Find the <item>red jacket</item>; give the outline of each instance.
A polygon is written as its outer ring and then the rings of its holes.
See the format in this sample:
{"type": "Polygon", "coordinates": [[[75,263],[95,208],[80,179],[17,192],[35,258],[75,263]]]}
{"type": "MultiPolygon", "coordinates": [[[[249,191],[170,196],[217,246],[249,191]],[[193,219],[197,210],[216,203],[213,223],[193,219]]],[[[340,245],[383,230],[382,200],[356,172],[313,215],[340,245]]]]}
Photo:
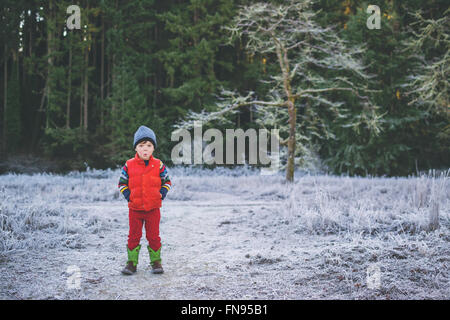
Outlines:
{"type": "Polygon", "coordinates": [[[128,207],[135,210],[143,210],[147,211],[152,209],[161,207],[162,203],[160,191],[161,187],[160,166],[160,160],[151,156],[148,164],[146,167],[144,160],[140,159],[137,153],[136,153],[135,157],[126,162],[129,177],[128,186],[131,192],[128,207]]]}

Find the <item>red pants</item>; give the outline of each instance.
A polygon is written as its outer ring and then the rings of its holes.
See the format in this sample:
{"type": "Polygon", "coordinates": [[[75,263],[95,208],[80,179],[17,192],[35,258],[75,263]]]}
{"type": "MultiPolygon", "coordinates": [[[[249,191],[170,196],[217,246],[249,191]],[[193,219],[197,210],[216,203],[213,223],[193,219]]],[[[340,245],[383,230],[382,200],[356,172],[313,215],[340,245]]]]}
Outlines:
{"type": "Polygon", "coordinates": [[[129,225],[128,244],[128,248],[132,250],[139,245],[142,234],[142,228],[145,223],[146,237],[148,241],[150,248],[156,251],[161,247],[161,244],[159,234],[160,212],[160,208],[156,208],[148,211],[137,211],[129,208],[129,225]]]}

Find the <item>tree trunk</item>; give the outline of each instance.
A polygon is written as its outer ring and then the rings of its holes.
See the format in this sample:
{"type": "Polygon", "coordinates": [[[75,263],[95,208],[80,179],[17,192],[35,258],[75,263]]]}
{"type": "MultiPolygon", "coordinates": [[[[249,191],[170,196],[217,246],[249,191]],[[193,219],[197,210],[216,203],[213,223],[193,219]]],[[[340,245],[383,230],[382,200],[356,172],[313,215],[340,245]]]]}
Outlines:
{"type": "Polygon", "coordinates": [[[84,76],[81,77],[80,92],[80,131],[82,131],[83,127],[83,84],[84,76]]]}
{"type": "Polygon", "coordinates": [[[288,155],[286,171],[286,180],[290,182],[294,182],[295,156],[296,142],[295,138],[296,124],[296,111],[294,102],[292,98],[290,98],[288,103],[289,125],[288,151],[288,155]]]}
{"type": "MultiPolygon", "coordinates": [[[[154,85],[153,100],[152,111],[154,115],[154,111],[157,104],[157,98],[158,83],[158,79],[160,64],[158,64],[155,69],[154,78],[154,85]]],[[[155,23],[154,32],[154,38],[156,44],[158,40],[158,32],[157,23],[155,23]]]]}
{"type": "MultiPolygon", "coordinates": [[[[117,71],[116,58],[116,54],[114,53],[112,54],[112,58],[111,65],[112,63],[111,70],[111,91],[115,90],[116,86],[116,75],[117,71]]],[[[111,113],[114,113],[116,109],[115,101],[113,101],[111,107],[111,113]]],[[[114,33],[118,32],[117,31],[117,21],[115,21],[113,27],[114,33]]],[[[115,3],[115,7],[117,11],[118,9],[118,1],[116,0],[115,3]]]]}
{"type": "Polygon", "coordinates": [[[47,96],[48,79],[47,77],[43,90],[42,94],[39,109],[36,111],[35,122],[33,129],[32,140],[31,146],[32,144],[32,150],[35,150],[35,147],[37,144],[38,137],[40,126],[42,119],[42,115],[46,96],[47,96]]]}
{"type": "Polygon", "coordinates": [[[103,109],[104,89],[104,52],[105,32],[104,13],[102,13],[102,30],[101,51],[101,65],[100,86],[101,102],[100,113],[100,127],[103,128],[104,124],[103,109]]]}
{"type": "Polygon", "coordinates": [[[88,71],[89,55],[89,51],[86,47],[85,49],[85,53],[84,80],[84,130],[87,131],[88,127],[88,71]]]}
{"type": "MultiPolygon", "coordinates": [[[[115,54],[112,55],[112,60],[111,65],[112,63],[111,70],[111,90],[115,90],[116,80],[116,74],[117,70],[115,63],[115,54]]],[[[114,113],[116,109],[115,103],[113,100],[111,108],[111,112],[114,113]]]]}
{"type": "Polygon", "coordinates": [[[49,12],[47,24],[47,56],[48,54],[47,62],[48,62],[46,96],[47,96],[46,117],[46,128],[50,127],[49,126],[49,108],[51,100],[51,88],[52,84],[51,77],[53,70],[52,65],[53,67],[53,56],[52,58],[53,50],[53,23],[55,22],[53,19],[53,1],[51,0],[49,2],[49,12]]]}
{"type": "Polygon", "coordinates": [[[124,78],[123,74],[120,78],[120,87],[121,101],[120,110],[124,110],[124,102],[125,98],[124,96],[125,92],[124,85],[124,78]]]}
{"type": "MultiPolygon", "coordinates": [[[[276,51],[283,77],[283,85],[287,99],[288,110],[289,118],[289,127],[288,150],[288,155],[286,171],[286,179],[289,183],[294,181],[295,158],[296,140],[295,142],[296,124],[296,118],[295,99],[292,94],[291,82],[290,75],[289,60],[287,56],[287,50],[279,41],[275,41],[277,42],[276,51]]],[[[272,37],[276,40],[275,36],[272,37]]]]}
{"type": "Polygon", "coordinates": [[[111,64],[111,59],[107,59],[107,66],[106,83],[106,97],[108,97],[110,96],[111,86],[111,68],[112,62],[111,64]]]}
{"type": "MultiPolygon", "coordinates": [[[[89,55],[91,44],[90,33],[89,35],[90,30],[88,29],[87,28],[86,39],[86,46],[84,49],[85,51],[84,64],[84,112],[83,117],[84,115],[84,128],[83,126],[84,131],[87,131],[88,127],[88,88],[89,80],[88,75],[89,59],[89,55]]],[[[87,9],[88,11],[89,9],[89,4],[88,2],[87,9]]]]}
{"type": "Polygon", "coordinates": [[[7,75],[8,55],[8,51],[7,46],[5,43],[4,52],[4,92],[3,113],[3,132],[2,137],[3,135],[2,144],[2,154],[6,156],[7,140],[7,75]]]}
{"type": "Polygon", "coordinates": [[[67,97],[66,116],[66,128],[69,129],[70,127],[70,114],[71,90],[71,85],[72,61],[72,47],[70,42],[69,45],[69,61],[68,80],[68,92],[67,97]]]}
{"type": "MultiPolygon", "coordinates": [[[[32,21],[34,20],[32,19],[30,19],[30,22],[31,25],[29,33],[29,57],[32,57],[32,43],[33,45],[32,39],[34,23],[35,22],[31,22],[32,21]]],[[[32,10],[31,13],[32,18],[34,13],[32,10]]]]}

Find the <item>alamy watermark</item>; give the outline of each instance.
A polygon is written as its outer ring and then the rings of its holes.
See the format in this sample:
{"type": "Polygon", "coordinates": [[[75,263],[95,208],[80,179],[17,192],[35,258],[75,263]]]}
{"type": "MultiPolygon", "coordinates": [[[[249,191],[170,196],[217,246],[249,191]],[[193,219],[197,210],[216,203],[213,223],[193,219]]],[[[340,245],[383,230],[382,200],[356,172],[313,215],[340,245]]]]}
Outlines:
{"type": "Polygon", "coordinates": [[[369,5],[366,12],[367,13],[372,15],[367,18],[366,24],[367,28],[371,30],[374,29],[381,29],[381,12],[379,6],[375,5],[369,5]]]}
{"type": "Polygon", "coordinates": [[[68,289],[80,289],[81,285],[81,272],[79,267],[75,265],[71,265],[67,267],[66,272],[69,276],[67,279],[66,284],[68,289]]]}
{"type": "MultiPolygon", "coordinates": [[[[66,8],[66,13],[71,15],[66,19],[66,25],[69,30],[77,29],[81,29],[81,11],[79,5],[71,5],[66,8]]],[[[366,12],[368,14],[372,14],[367,18],[366,25],[369,30],[375,29],[381,29],[381,11],[378,5],[368,5],[366,12]]]]}
{"type": "Polygon", "coordinates": [[[70,30],[77,29],[81,29],[81,14],[80,7],[77,5],[69,5],[71,6],[67,7],[66,13],[71,15],[67,18],[66,23],[67,28],[70,30]]]}
{"type": "Polygon", "coordinates": [[[220,130],[213,128],[207,130],[203,133],[201,121],[194,121],[193,140],[190,131],[186,129],[179,129],[171,133],[171,141],[181,141],[173,147],[171,154],[171,159],[174,164],[226,164],[230,165],[237,164],[246,164],[246,141],[248,141],[248,160],[247,164],[254,165],[271,165],[261,169],[261,174],[266,175],[274,174],[278,171],[280,166],[279,145],[279,129],[274,129],[270,130],[270,152],[268,152],[269,132],[267,129],[259,129],[258,132],[254,129],[225,129],[225,159],[224,156],[223,135],[220,130]],[[208,145],[204,142],[210,142],[208,145]]]}
{"type": "Polygon", "coordinates": [[[369,265],[366,271],[366,280],[367,286],[368,288],[373,290],[380,289],[381,287],[381,271],[379,265],[375,264],[370,264],[372,265],[369,265]]]}

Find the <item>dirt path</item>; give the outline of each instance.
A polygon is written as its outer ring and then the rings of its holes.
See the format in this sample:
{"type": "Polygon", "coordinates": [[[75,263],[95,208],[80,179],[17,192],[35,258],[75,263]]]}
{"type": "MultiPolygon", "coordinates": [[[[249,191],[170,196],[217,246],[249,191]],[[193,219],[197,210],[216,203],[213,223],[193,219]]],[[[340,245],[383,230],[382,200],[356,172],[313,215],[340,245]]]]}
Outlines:
{"type": "MultiPolygon", "coordinates": [[[[215,203],[198,201],[182,202],[166,202],[163,212],[160,231],[163,244],[163,259],[165,271],[164,275],[152,275],[150,271],[148,254],[142,250],[140,256],[140,269],[134,277],[125,277],[117,272],[122,266],[125,254],[121,249],[126,238],[122,237],[122,242],[114,241],[117,250],[109,253],[117,257],[121,264],[110,265],[115,271],[98,286],[94,289],[93,296],[110,299],[212,299],[261,298],[261,292],[252,290],[252,284],[262,280],[260,291],[267,290],[267,274],[255,273],[251,275],[248,270],[250,258],[270,248],[270,239],[259,231],[250,228],[249,223],[252,215],[268,206],[260,201],[256,202],[250,201],[244,202],[240,199],[230,196],[218,195],[215,203]],[[264,279],[252,280],[257,276],[264,279]]],[[[126,221],[122,220],[121,230],[126,230],[126,221]]],[[[117,209],[119,216],[123,209],[117,209]]],[[[146,239],[140,241],[146,245],[146,239]]],[[[271,203],[275,207],[278,203],[271,203]]]]}
{"type": "Polygon", "coordinates": [[[375,238],[364,238],[357,235],[313,235],[296,231],[295,218],[283,217],[282,201],[251,201],[233,195],[205,192],[205,201],[165,201],[162,211],[160,230],[163,245],[162,256],[165,273],[161,275],[151,275],[145,233],[141,240],[142,248],[137,273],[132,276],[124,276],[120,272],[126,261],[126,247],[128,228],[128,210],[125,202],[97,202],[90,204],[71,204],[68,212],[80,212],[74,219],[81,216],[83,223],[98,225],[98,232],[87,232],[76,236],[81,237],[81,242],[72,248],[57,246],[52,249],[18,251],[8,256],[7,260],[0,261],[1,275],[0,299],[366,299],[439,299],[450,296],[448,287],[435,285],[446,280],[445,269],[436,267],[436,263],[446,263],[442,255],[442,240],[437,238],[428,244],[428,248],[437,248],[436,256],[418,251],[411,251],[407,245],[395,249],[388,237],[385,243],[375,238]],[[382,274],[380,289],[369,289],[366,284],[367,269],[374,263],[378,265],[382,274]]]}
{"type": "MultiPolygon", "coordinates": [[[[13,281],[14,285],[6,289],[12,294],[1,298],[26,299],[85,299],[206,299],[271,298],[280,297],[275,288],[267,286],[267,281],[274,283],[273,278],[278,268],[269,268],[263,271],[252,270],[252,258],[256,260],[256,265],[274,265],[281,261],[280,252],[276,252],[274,238],[267,235],[263,229],[257,230],[258,223],[252,223],[252,219],[267,219],[271,212],[268,208],[278,206],[278,202],[244,201],[234,196],[217,194],[217,202],[187,201],[166,201],[163,206],[160,230],[163,245],[162,254],[165,273],[161,275],[151,275],[147,250],[141,250],[137,274],[133,276],[123,276],[120,271],[126,260],[126,252],[125,248],[128,228],[126,203],[101,203],[94,205],[72,205],[72,209],[85,210],[92,218],[107,221],[97,234],[88,234],[83,240],[84,245],[78,249],[51,249],[39,252],[19,252],[9,261],[5,276],[13,281]],[[76,286],[75,276],[78,269],[80,277],[80,286],[76,286]],[[271,257],[270,250],[277,253],[271,257]]],[[[147,244],[144,232],[141,242],[144,249],[147,244]]]]}

